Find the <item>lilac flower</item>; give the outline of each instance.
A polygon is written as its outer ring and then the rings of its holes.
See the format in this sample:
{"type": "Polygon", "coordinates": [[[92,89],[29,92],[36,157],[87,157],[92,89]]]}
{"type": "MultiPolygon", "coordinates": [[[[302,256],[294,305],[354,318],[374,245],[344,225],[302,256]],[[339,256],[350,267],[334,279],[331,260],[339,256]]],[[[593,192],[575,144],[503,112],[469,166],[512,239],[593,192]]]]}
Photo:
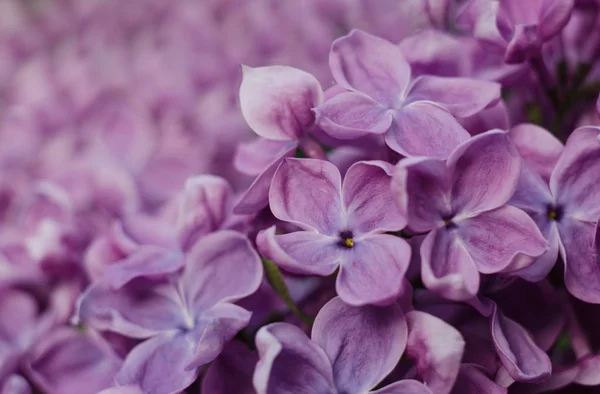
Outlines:
{"type": "Polygon", "coordinates": [[[196,379],[199,367],[215,359],[224,345],[242,328],[246,326],[250,318],[250,312],[231,303],[250,294],[259,287],[262,277],[262,266],[258,256],[244,236],[230,231],[221,231],[206,236],[196,243],[186,256],[186,263],[180,276],[171,280],[163,280],[140,278],[129,282],[118,288],[112,288],[103,283],[99,283],[89,288],[80,301],[78,312],[79,320],[96,328],[146,340],[137,346],[130,352],[115,379],[119,385],[138,384],[144,393],[154,394],[175,393],[181,391],[196,379]]]}
{"type": "Polygon", "coordinates": [[[564,262],[565,284],[570,293],[584,301],[596,303],[600,302],[600,269],[598,269],[598,253],[593,244],[596,232],[595,224],[600,214],[600,205],[595,197],[600,180],[597,169],[600,164],[600,146],[597,140],[600,129],[593,127],[583,127],[574,131],[569,138],[563,151],[561,144],[545,130],[520,127],[510,132],[515,143],[520,148],[526,164],[521,175],[517,191],[509,203],[529,213],[549,242],[549,250],[542,256],[527,270],[521,276],[538,278],[546,275],[555,263],[559,252],[564,262]],[[525,145],[520,133],[528,133],[530,141],[536,142],[525,145]]]}
{"type": "Polygon", "coordinates": [[[349,394],[366,392],[403,394],[432,393],[425,385],[414,380],[404,380],[393,383],[379,390],[371,391],[397,364],[405,348],[407,340],[407,325],[401,309],[397,304],[381,307],[368,306],[354,307],[345,304],[338,298],[334,298],[321,309],[314,323],[310,340],[298,327],[285,323],[274,323],[260,329],[256,337],[256,343],[260,357],[254,375],[254,386],[258,394],[345,393],[349,394]]]}
{"type": "Polygon", "coordinates": [[[239,170],[250,175],[258,176],[235,207],[236,213],[253,213],[268,205],[268,186],[277,167],[283,158],[293,155],[299,145],[307,143],[307,130],[314,124],[314,115],[311,109],[323,101],[323,92],[317,79],[306,72],[290,67],[278,66],[254,68],[243,66],[243,79],[240,89],[240,105],[244,118],[252,130],[262,138],[240,146],[235,164],[239,170]]]}
{"type": "Polygon", "coordinates": [[[122,361],[106,341],[93,332],[86,334],[77,332],[71,328],[61,327],[51,332],[39,340],[33,348],[28,358],[27,370],[37,386],[49,393],[80,394],[95,394],[99,391],[112,385],[114,375],[120,368],[122,361]]]}
{"type": "Polygon", "coordinates": [[[490,131],[474,137],[457,147],[446,161],[424,158],[405,159],[398,164],[393,187],[399,202],[407,206],[409,228],[416,232],[430,231],[420,247],[422,280],[427,287],[440,293],[445,297],[456,300],[469,299],[477,293],[480,280],[479,273],[487,274],[515,270],[526,266],[548,249],[547,243],[531,218],[524,212],[511,206],[504,205],[511,197],[515,191],[521,170],[521,158],[505,132],[499,131],[490,131]]]}
{"type": "Polygon", "coordinates": [[[90,249],[87,258],[88,268],[94,276],[102,277],[116,288],[138,276],[167,274],[179,270],[184,265],[185,255],[201,237],[221,229],[230,229],[242,226],[244,217],[240,216],[235,217],[231,214],[233,202],[231,186],[222,178],[209,175],[202,175],[188,179],[183,191],[178,194],[167,209],[164,220],[141,214],[125,216],[110,236],[110,241],[102,239],[90,249]],[[116,256],[112,260],[107,254],[116,256]]]}
{"type": "Polygon", "coordinates": [[[457,24],[498,51],[504,53],[504,59],[506,63],[520,63],[541,56],[541,49],[543,44],[556,36],[562,30],[569,20],[573,7],[573,0],[533,0],[525,3],[514,0],[471,0],[464,7],[457,18],[457,24]]]}
{"type": "Polygon", "coordinates": [[[458,123],[454,116],[465,117],[475,114],[498,100],[500,96],[500,86],[495,83],[464,78],[449,78],[425,76],[412,80],[410,66],[399,48],[391,43],[357,30],[335,41],[332,46],[329,62],[335,81],[350,92],[337,95],[316,108],[317,124],[332,137],[349,139],[368,134],[384,134],[387,145],[395,151],[406,156],[428,156],[444,158],[458,145],[468,138],[468,134],[458,123]]]}
{"type": "Polygon", "coordinates": [[[340,173],[334,165],[328,162],[314,159],[296,159],[286,158],[275,172],[269,193],[271,211],[279,219],[296,225],[303,230],[286,234],[275,234],[275,226],[260,232],[257,238],[257,244],[261,254],[290,272],[306,274],[330,275],[339,267],[336,285],[337,294],[347,303],[354,305],[387,303],[394,300],[401,291],[403,278],[410,260],[410,246],[399,237],[382,233],[402,229],[406,223],[405,216],[395,204],[390,189],[390,177],[393,167],[387,163],[376,161],[355,163],[347,172],[342,183],[340,173]]]}

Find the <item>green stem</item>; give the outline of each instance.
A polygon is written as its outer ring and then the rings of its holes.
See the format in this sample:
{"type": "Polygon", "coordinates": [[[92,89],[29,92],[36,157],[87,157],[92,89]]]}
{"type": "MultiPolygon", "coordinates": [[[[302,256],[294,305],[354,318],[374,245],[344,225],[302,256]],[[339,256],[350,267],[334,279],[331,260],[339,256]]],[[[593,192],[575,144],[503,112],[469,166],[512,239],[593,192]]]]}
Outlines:
{"type": "Polygon", "coordinates": [[[289,292],[287,286],[279,269],[276,264],[272,261],[263,257],[262,260],[266,277],[270,285],[286,304],[292,313],[301,320],[307,324],[311,324],[314,322],[314,318],[301,311],[295,303],[289,292]]]}

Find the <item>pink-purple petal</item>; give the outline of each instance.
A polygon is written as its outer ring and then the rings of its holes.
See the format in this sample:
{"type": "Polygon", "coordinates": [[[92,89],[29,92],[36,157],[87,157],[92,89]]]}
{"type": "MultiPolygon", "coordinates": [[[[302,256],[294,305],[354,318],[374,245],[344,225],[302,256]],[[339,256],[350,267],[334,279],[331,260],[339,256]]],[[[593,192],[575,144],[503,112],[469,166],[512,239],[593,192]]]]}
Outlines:
{"type": "Polygon", "coordinates": [[[451,393],[454,394],[480,394],[484,393],[489,394],[507,394],[507,389],[497,384],[487,376],[483,372],[478,366],[470,364],[464,364],[461,368],[455,385],[451,393]]]}
{"type": "Polygon", "coordinates": [[[258,359],[257,355],[240,342],[234,341],[225,347],[219,357],[211,364],[202,381],[202,392],[208,394],[256,394],[252,382],[252,375],[258,359]]]}
{"type": "Polygon", "coordinates": [[[495,104],[500,98],[500,84],[483,80],[478,80],[469,78],[455,77],[422,76],[416,79],[412,84],[407,99],[415,101],[419,100],[432,101],[442,106],[456,117],[467,117],[475,114],[487,107],[495,104]]]}
{"type": "Polygon", "coordinates": [[[550,376],[552,369],[552,365],[548,356],[534,341],[530,333],[525,330],[521,325],[505,316],[496,306],[494,310],[490,323],[493,342],[497,352],[504,366],[507,370],[511,377],[517,381],[532,382],[540,381],[550,376]]]}
{"type": "Polygon", "coordinates": [[[474,137],[457,148],[448,159],[447,165],[453,170],[452,205],[454,212],[473,213],[496,208],[506,203],[515,192],[521,171],[521,159],[516,149],[508,137],[507,133],[497,130],[493,130],[474,137]]]}
{"type": "Polygon", "coordinates": [[[328,235],[335,235],[342,230],[343,222],[343,211],[341,197],[341,177],[339,172],[333,164],[322,160],[285,158],[274,175],[269,192],[269,203],[274,216],[281,220],[293,223],[304,229],[313,229],[328,235]]]}
{"type": "Polygon", "coordinates": [[[446,298],[454,300],[466,300],[475,296],[479,288],[480,279],[478,270],[470,255],[454,231],[443,228],[432,230],[426,237],[421,245],[420,251],[421,255],[421,275],[423,282],[427,288],[440,294],[446,298]]]}
{"type": "Polygon", "coordinates": [[[326,101],[315,109],[316,119],[316,124],[331,137],[342,139],[353,139],[371,134],[382,134],[389,130],[393,118],[392,112],[387,108],[378,103],[365,94],[358,92],[345,92],[334,97],[326,101]]]}
{"type": "Polygon", "coordinates": [[[187,305],[198,311],[207,309],[220,302],[233,302],[251,294],[257,290],[262,280],[263,272],[261,261],[259,256],[246,236],[233,231],[225,230],[207,235],[194,244],[186,256],[186,262],[181,278],[181,282],[187,305]]]}
{"type": "Polygon", "coordinates": [[[174,394],[178,393],[190,385],[196,378],[198,374],[198,369],[186,370],[186,367],[194,353],[196,345],[193,335],[175,331],[158,335],[138,345],[129,353],[115,379],[118,385],[138,385],[144,394],[174,394]]]}
{"type": "Polygon", "coordinates": [[[312,330],[312,340],[324,350],[332,364],[334,380],[338,391],[347,392],[361,393],[371,389],[387,376],[397,364],[405,349],[407,337],[407,327],[405,318],[399,305],[394,303],[386,307],[366,306],[354,307],[347,304],[337,297],[327,303],[320,311],[315,320],[312,330]]]}
{"type": "Polygon", "coordinates": [[[591,126],[578,128],[572,133],[567,141],[564,151],[557,163],[550,179],[550,188],[559,205],[565,205],[565,214],[576,218],[585,217],[597,218],[600,214],[600,200],[596,198],[600,190],[600,145],[597,138],[600,133],[600,128],[591,126]]]}
{"type": "Polygon", "coordinates": [[[345,251],[337,244],[338,240],[332,237],[325,236],[316,232],[308,231],[301,231],[278,235],[275,232],[275,225],[258,233],[256,242],[258,249],[263,256],[273,261],[279,266],[292,273],[321,275],[326,276],[332,274],[342,260],[342,254],[345,251]]]}
{"type": "Polygon", "coordinates": [[[418,158],[402,159],[398,164],[392,182],[392,190],[396,197],[397,203],[403,211],[407,211],[409,228],[417,232],[423,232],[428,231],[442,223],[444,217],[449,216],[452,212],[450,204],[450,185],[447,168],[444,161],[436,159],[418,158]]]}
{"type": "Polygon", "coordinates": [[[383,39],[358,30],[354,30],[347,35],[333,42],[329,57],[329,64],[334,78],[337,83],[347,89],[365,93],[380,103],[390,106],[396,106],[410,81],[410,66],[397,46],[383,39]]]}
{"type": "Polygon", "coordinates": [[[285,323],[274,323],[260,329],[256,336],[256,344],[260,358],[254,372],[253,381],[257,394],[323,394],[334,392],[335,388],[333,378],[332,367],[324,351],[307,337],[298,327],[285,323]]]}
{"type": "Polygon", "coordinates": [[[285,66],[258,67],[254,68],[243,66],[243,79],[240,88],[240,105],[244,118],[252,130],[263,138],[275,140],[292,140],[300,138],[314,121],[314,115],[311,109],[319,104],[323,98],[323,93],[319,83],[314,76],[301,70],[285,66]]]}
{"type": "Polygon", "coordinates": [[[552,172],[557,162],[563,151],[564,147],[560,141],[548,131],[538,125],[524,123],[512,127],[509,131],[509,137],[519,152],[524,161],[529,165],[547,182],[550,178],[552,172]]]}
{"type": "Polygon", "coordinates": [[[407,346],[407,353],[409,357],[415,360],[417,371],[429,389],[435,394],[448,394],[451,390],[458,375],[465,346],[465,342],[459,331],[444,321],[432,315],[418,311],[412,311],[406,315],[409,330],[407,346]]]}
{"type": "Polygon", "coordinates": [[[447,110],[434,103],[425,101],[415,101],[395,112],[391,127],[385,135],[386,144],[393,150],[407,157],[416,156],[424,156],[445,159],[449,156],[453,149],[470,137],[468,133],[447,110]]]}
{"type": "Polygon", "coordinates": [[[504,206],[497,209],[483,213],[456,223],[458,227],[457,231],[462,242],[480,272],[487,274],[499,272],[509,268],[523,268],[531,264],[535,259],[543,254],[548,248],[548,244],[533,220],[524,212],[517,208],[510,206],[504,206]]]}
{"type": "Polygon", "coordinates": [[[67,394],[95,394],[99,391],[112,385],[114,376],[121,366],[121,360],[113,351],[108,343],[94,333],[86,334],[65,327],[56,329],[37,343],[30,356],[28,364],[28,369],[38,387],[42,388],[45,392],[67,394]]]}
{"type": "Polygon", "coordinates": [[[597,227],[594,223],[581,221],[566,218],[561,221],[558,227],[561,243],[561,254],[565,263],[565,275],[564,279],[566,287],[572,295],[584,301],[592,303],[600,303],[600,268],[598,250],[599,243],[598,240],[599,233],[597,227]]]}
{"type": "Polygon", "coordinates": [[[406,217],[394,200],[391,188],[391,177],[394,167],[388,163],[381,161],[361,161],[352,165],[345,175],[342,187],[342,196],[348,217],[348,227],[359,233],[367,233],[373,231],[397,231],[406,226],[406,217]]]}
{"type": "Polygon", "coordinates": [[[362,238],[354,240],[354,247],[345,251],[341,258],[340,270],[336,282],[336,290],[341,299],[345,302],[352,305],[379,304],[388,304],[398,298],[402,291],[403,279],[410,263],[411,249],[407,242],[399,237],[387,234],[373,234],[362,238]]]}

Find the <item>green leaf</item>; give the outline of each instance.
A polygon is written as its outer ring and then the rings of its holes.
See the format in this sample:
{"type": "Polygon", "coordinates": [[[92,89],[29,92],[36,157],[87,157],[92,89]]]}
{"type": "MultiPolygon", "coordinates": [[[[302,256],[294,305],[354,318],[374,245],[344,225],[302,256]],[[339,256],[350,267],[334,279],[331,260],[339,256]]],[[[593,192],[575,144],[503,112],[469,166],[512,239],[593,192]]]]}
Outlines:
{"type": "Polygon", "coordinates": [[[286,284],[280,271],[276,264],[272,261],[266,258],[262,258],[263,265],[266,277],[270,285],[286,304],[288,307],[299,319],[308,324],[313,324],[314,318],[304,313],[298,308],[290,294],[286,284]]]}

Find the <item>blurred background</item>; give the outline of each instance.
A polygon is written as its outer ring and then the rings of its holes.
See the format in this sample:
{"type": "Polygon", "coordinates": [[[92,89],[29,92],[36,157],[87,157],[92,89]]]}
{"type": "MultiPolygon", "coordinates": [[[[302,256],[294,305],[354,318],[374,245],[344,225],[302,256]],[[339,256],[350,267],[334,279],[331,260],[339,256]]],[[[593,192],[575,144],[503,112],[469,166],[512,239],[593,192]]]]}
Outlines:
{"type": "Polygon", "coordinates": [[[9,220],[15,213],[15,200],[20,206],[40,180],[47,180],[66,189],[77,210],[107,214],[96,218],[98,226],[128,210],[153,211],[180,189],[189,175],[211,173],[226,177],[238,191],[251,181],[233,168],[232,161],[237,143],[254,137],[240,114],[237,96],[241,77],[241,65],[290,65],[314,74],[326,89],[332,84],[327,59],[331,41],[356,27],[396,42],[421,29],[445,25],[449,9],[445,0],[59,0],[0,0],[0,219],[9,220]]]}

